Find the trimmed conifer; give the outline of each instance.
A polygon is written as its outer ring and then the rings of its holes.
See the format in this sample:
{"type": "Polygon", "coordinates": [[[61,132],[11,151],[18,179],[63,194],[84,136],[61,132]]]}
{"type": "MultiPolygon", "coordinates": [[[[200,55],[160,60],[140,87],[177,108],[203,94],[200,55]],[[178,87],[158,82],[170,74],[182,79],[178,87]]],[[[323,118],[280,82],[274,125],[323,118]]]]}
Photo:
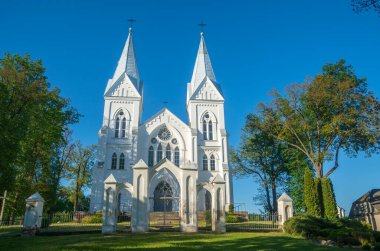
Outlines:
{"type": "Polygon", "coordinates": [[[321,181],[322,187],[323,200],[324,208],[324,214],[326,218],[336,218],[338,215],[337,206],[335,197],[332,184],[330,179],[325,177],[326,178],[322,178],[322,183],[321,181]]]}

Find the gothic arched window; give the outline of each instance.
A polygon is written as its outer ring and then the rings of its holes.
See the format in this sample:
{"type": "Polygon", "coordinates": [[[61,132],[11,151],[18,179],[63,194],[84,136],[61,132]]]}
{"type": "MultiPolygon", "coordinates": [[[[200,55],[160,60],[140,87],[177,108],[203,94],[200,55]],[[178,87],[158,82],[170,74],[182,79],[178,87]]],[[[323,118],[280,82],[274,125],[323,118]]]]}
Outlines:
{"type": "Polygon", "coordinates": [[[112,169],[116,169],[117,163],[117,157],[116,153],[113,153],[112,157],[111,168],[112,169]]]}
{"type": "Polygon", "coordinates": [[[208,170],[208,160],[207,155],[203,155],[203,170],[208,170]]]}
{"type": "Polygon", "coordinates": [[[211,155],[210,160],[210,167],[211,171],[215,171],[215,168],[216,164],[214,155],[211,155]]]}
{"type": "Polygon", "coordinates": [[[125,116],[122,120],[121,133],[121,137],[124,138],[125,138],[126,134],[126,120],[125,116]]]}
{"type": "Polygon", "coordinates": [[[167,144],[166,149],[166,159],[171,160],[171,148],[169,144],[167,144]]]}
{"type": "Polygon", "coordinates": [[[205,140],[209,139],[206,137],[208,136],[207,133],[207,122],[205,118],[202,123],[203,125],[203,139],[205,140]]]}
{"type": "Polygon", "coordinates": [[[206,112],[203,117],[202,120],[202,126],[203,140],[214,140],[214,130],[217,129],[213,127],[216,125],[216,122],[214,121],[213,120],[208,112],[206,112]]]}
{"type": "Polygon", "coordinates": [[[156,162],[159,162],[162,158],[163,154],[162,151],[162,147],[161,142],[158,146],[157,151],[156,162]]]}
{"type": "Polygon", "coordinates": [[[122,153],[120,154],[119,163],[119,169],[124,169],[125,163],[125,158],[124,153],[122,153]]]}
{"type": "Polygon", "coordinates": [[[208,124],[208,140],[213,140],[213,127],[211,119],[208,124]]]}
{"type": "Polygon", "coordinates": [[[120,120],[118,116],[115,122],[115,138],[118,138],[119,136],[119,132],[120,120]]]}
{"type": "Polygon", "coordinates": [[[176,147],[174,153],[174,164],[179,167],[180,157],[179,149],[180,148],[176,147]]]}
{"type": "Polygon", "coordinates": [[[151,146],[149,147],[148,158],[148,166],[151,167],[154,165],[154,151],[153,146],[151,146]]]}

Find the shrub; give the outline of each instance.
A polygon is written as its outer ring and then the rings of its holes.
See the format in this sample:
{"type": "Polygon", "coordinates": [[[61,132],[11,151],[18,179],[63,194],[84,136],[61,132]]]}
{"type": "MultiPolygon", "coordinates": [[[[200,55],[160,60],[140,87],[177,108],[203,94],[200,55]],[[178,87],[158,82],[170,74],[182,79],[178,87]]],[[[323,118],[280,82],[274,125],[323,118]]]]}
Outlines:
{"type": "Polygon", "coordinates": [[[212,223],[212,219],[211,210],[206,210],[204,211],[204,215],[206,223],[206,224],[210,224],[212,223]]]}
{"type": "Polygon", "coordinates": [[[100,215],[90,215],[92,216],[87,216],[82,219],[81,222],[84,223],[102,223],[103,221],[102,216],[100,215]]]}
{"type": "Polygon", "coordinates": [[[328,219],[307,215],[303,215],[295,217],[289,219],[285,222],[284,229],[288,234],[299,235],[311,239],[327,239],[335,241],[339,245],[364,245],[367,243],[373,243],[375,240],[374,231],[371,230],[370,226],[359,221],[347,219],[328,219]]]}
{"type": "Polygon", "coordinates": [[[376,251],[380,251],[380,242],[376,242],[373,246],[374,250],[376,251]]]}
{"type": "Polygon", "coordinates": [[[371,245],[368,243],[364,243],[366,244],[362,245],[362,249],[365,250],[371,250],[371,245]]]}
{"type": "Polygon", "coordinates": [[[228,212],[232,214],[233,212],[234,214],[234,204],[230,203],[232,204],[229,204],[229,208],[228,212]]]}
{"type": "Polygon", "coordinates": [[[239,215],[229,214],[226,217],[226,223],[236,223],[243,222],[244,220],[244,218],[239,215]]]}

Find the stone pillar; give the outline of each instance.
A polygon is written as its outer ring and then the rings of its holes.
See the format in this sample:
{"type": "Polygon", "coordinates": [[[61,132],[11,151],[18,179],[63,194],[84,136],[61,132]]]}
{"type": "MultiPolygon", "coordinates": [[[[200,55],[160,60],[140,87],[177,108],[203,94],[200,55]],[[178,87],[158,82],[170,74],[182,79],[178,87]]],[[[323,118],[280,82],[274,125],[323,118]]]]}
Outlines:
{"type": "Polygon", "coordinates": [[[149,225],[148,196],[149,168],[143,160],[141,160],[133,166],[133,183],[132,206],[132,211],[131,228],[132,232],[147,232],[149,225]]]}
{"type": "Polygon", "coordinates": [[[284,227],[283,226],[287,219],[293,217],[293,200],[285,193],[283,193],[279,198],[277,201],[278,205],[278,209],[279,223],[280,227],[284,227]]]}
{"type": "Polygon", "coordinates": [[[197,175],[197,171],[196,167],[194,168],[183,168],[183,173],[181,179],[181,185],[182,183],[181,192],[180,208],[181,228],[181,232],[197,232],[197,194],[196,185],[197,175]]]}
{"type": "Polygon", "coordinates": [[[117,182],[115,178],[111,173],[105,181],[104,180],[103,213],[103,218],[102,233],[105,234],[109,234],[114,233],[116,232],[117,216],[117,209],[116,211],[117,203],[117,193],[118,195],[117,186],[117,182]]]}
{"type": "Polygon", "coordinates": [[[44,200],[38,192],[37,192],[32,195],[26,199],[26,207],[25,211],[23,228],[23,232],[30,233],[35,233],[35,231],[38,231],[41,227],[43,208],[44,200]]]}
{"type": "Polygon", "coordinates": [[[212,231],[218,233],[222,233],[226,231],[225,224],[225,202],[224,198],[225,198],[224,194],[225,190],[225,182],[223,178],[218,174],[217,175],[212,182],[213,186],[212,193],[212,231]]]}

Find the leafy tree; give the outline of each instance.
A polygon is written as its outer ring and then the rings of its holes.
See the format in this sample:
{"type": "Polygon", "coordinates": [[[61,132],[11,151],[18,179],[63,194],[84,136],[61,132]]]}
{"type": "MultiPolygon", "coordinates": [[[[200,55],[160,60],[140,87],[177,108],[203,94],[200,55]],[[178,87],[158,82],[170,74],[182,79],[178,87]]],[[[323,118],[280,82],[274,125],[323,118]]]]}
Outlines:
{"type": "Polygon", "coordinates": [[[368,91],[365,79],[359,79],[355,74],[352,67],[342,60],[335,64],[326,64],[322,70],[322,74],[317,74],[312,80],[308,80],[303,84],[295,84],[287,88],[287,94],[283,96],[274,90],[274,99],[270,105],[260,104],[260,109],[262,116],[267,118],[267,124],[258,124],[261,128],[281,141],[298,150],[306,156],[314,168],[318,178],[327,177],[339,167],[339,154],[342,150],[350,157],[354,157],[360,152],[364,152],[369,156],[374,153],[378,153],[380,146],[380,103],[372,93],[368,91]],[[325,172],[325,164],[333,160],[333,165],[325,172]]]}
{"type": "Polygon", "coordinates": [[[278,186],[283,183],[286,172],[286,162],[288,157],[286,154],[286,145],[281,142],[266,132],[255,125],[260,124],[265,128],[264,119],[254,114],[248,114],[245,127],[243,129],[240,146],[237,151],[231,151],[231,160],[234,170],[234,174],[242,176],[252,175],[257,178],[263,186],[264,190],[265,198],[263,202],[265,208],[271,213],[276,212],[277,208],[278,186]]]}
{"type": "Polygon", "coordinates": [[[319,199],[315,182],[312,172],[308,169],[305,169],[304,176],[304,192],[303,194],[307,213],[314,216],[318,216],[318,217],[322,216],[322,211],[320,205],[319,199]]]}
{"type": "Polygon", "coordinates": [[[69,179],[72,197],[73,205],[73,210],[76,211],[78,210],[81,201],[84,202],[84,198],[83,190],[89,187],[91,183],[92,168],[94,164],[95,155],[94,154],[95,147],[94,145],[83,147],[79,141],[75,143],[75,148],[72,159],[72,163],[66,167],[66,174],[68,179],[69,179]]]}
{"type": "Polygon", "coordinates": [[[337,218],[338,214],[336,201],[335,196],[333,191],[333,187],[330,179],[325,177],[326,178],[322,178],[321,182],[322,186],[323,202],[324,208],[324,213],[325,217],[330,218],[337,218]]]}
{"type": "Polygon", "coordinates": [[[352,6],[355,12],[358,13],[363,11],[367,11],[371,9],[373,9],[378,13],[380,14],[380,0],[352,0],[352,6]]]}
{"type": "Polygon", "coordinates": [[[79,115],[75,109],[70,106],[69,100],[61,97],[58,88],[50,88],[50,84],[45,75],[45,70],[40,60],[33,61],[29,55],[25,56],[5,54],[4,58],[0,59],[0,158],[0,190],[8,189],[13,199],[9,205],[9,217],[13,218],[13,214],[22,214],[24,207],[24,199],[31,195],[31,191],[39,191],[47,202],[45,208],[50,209],[56,201],[58,184],[62,174],[55,164],[57,149],[64,144],[68,126],[78,121],[79,115]]]}

